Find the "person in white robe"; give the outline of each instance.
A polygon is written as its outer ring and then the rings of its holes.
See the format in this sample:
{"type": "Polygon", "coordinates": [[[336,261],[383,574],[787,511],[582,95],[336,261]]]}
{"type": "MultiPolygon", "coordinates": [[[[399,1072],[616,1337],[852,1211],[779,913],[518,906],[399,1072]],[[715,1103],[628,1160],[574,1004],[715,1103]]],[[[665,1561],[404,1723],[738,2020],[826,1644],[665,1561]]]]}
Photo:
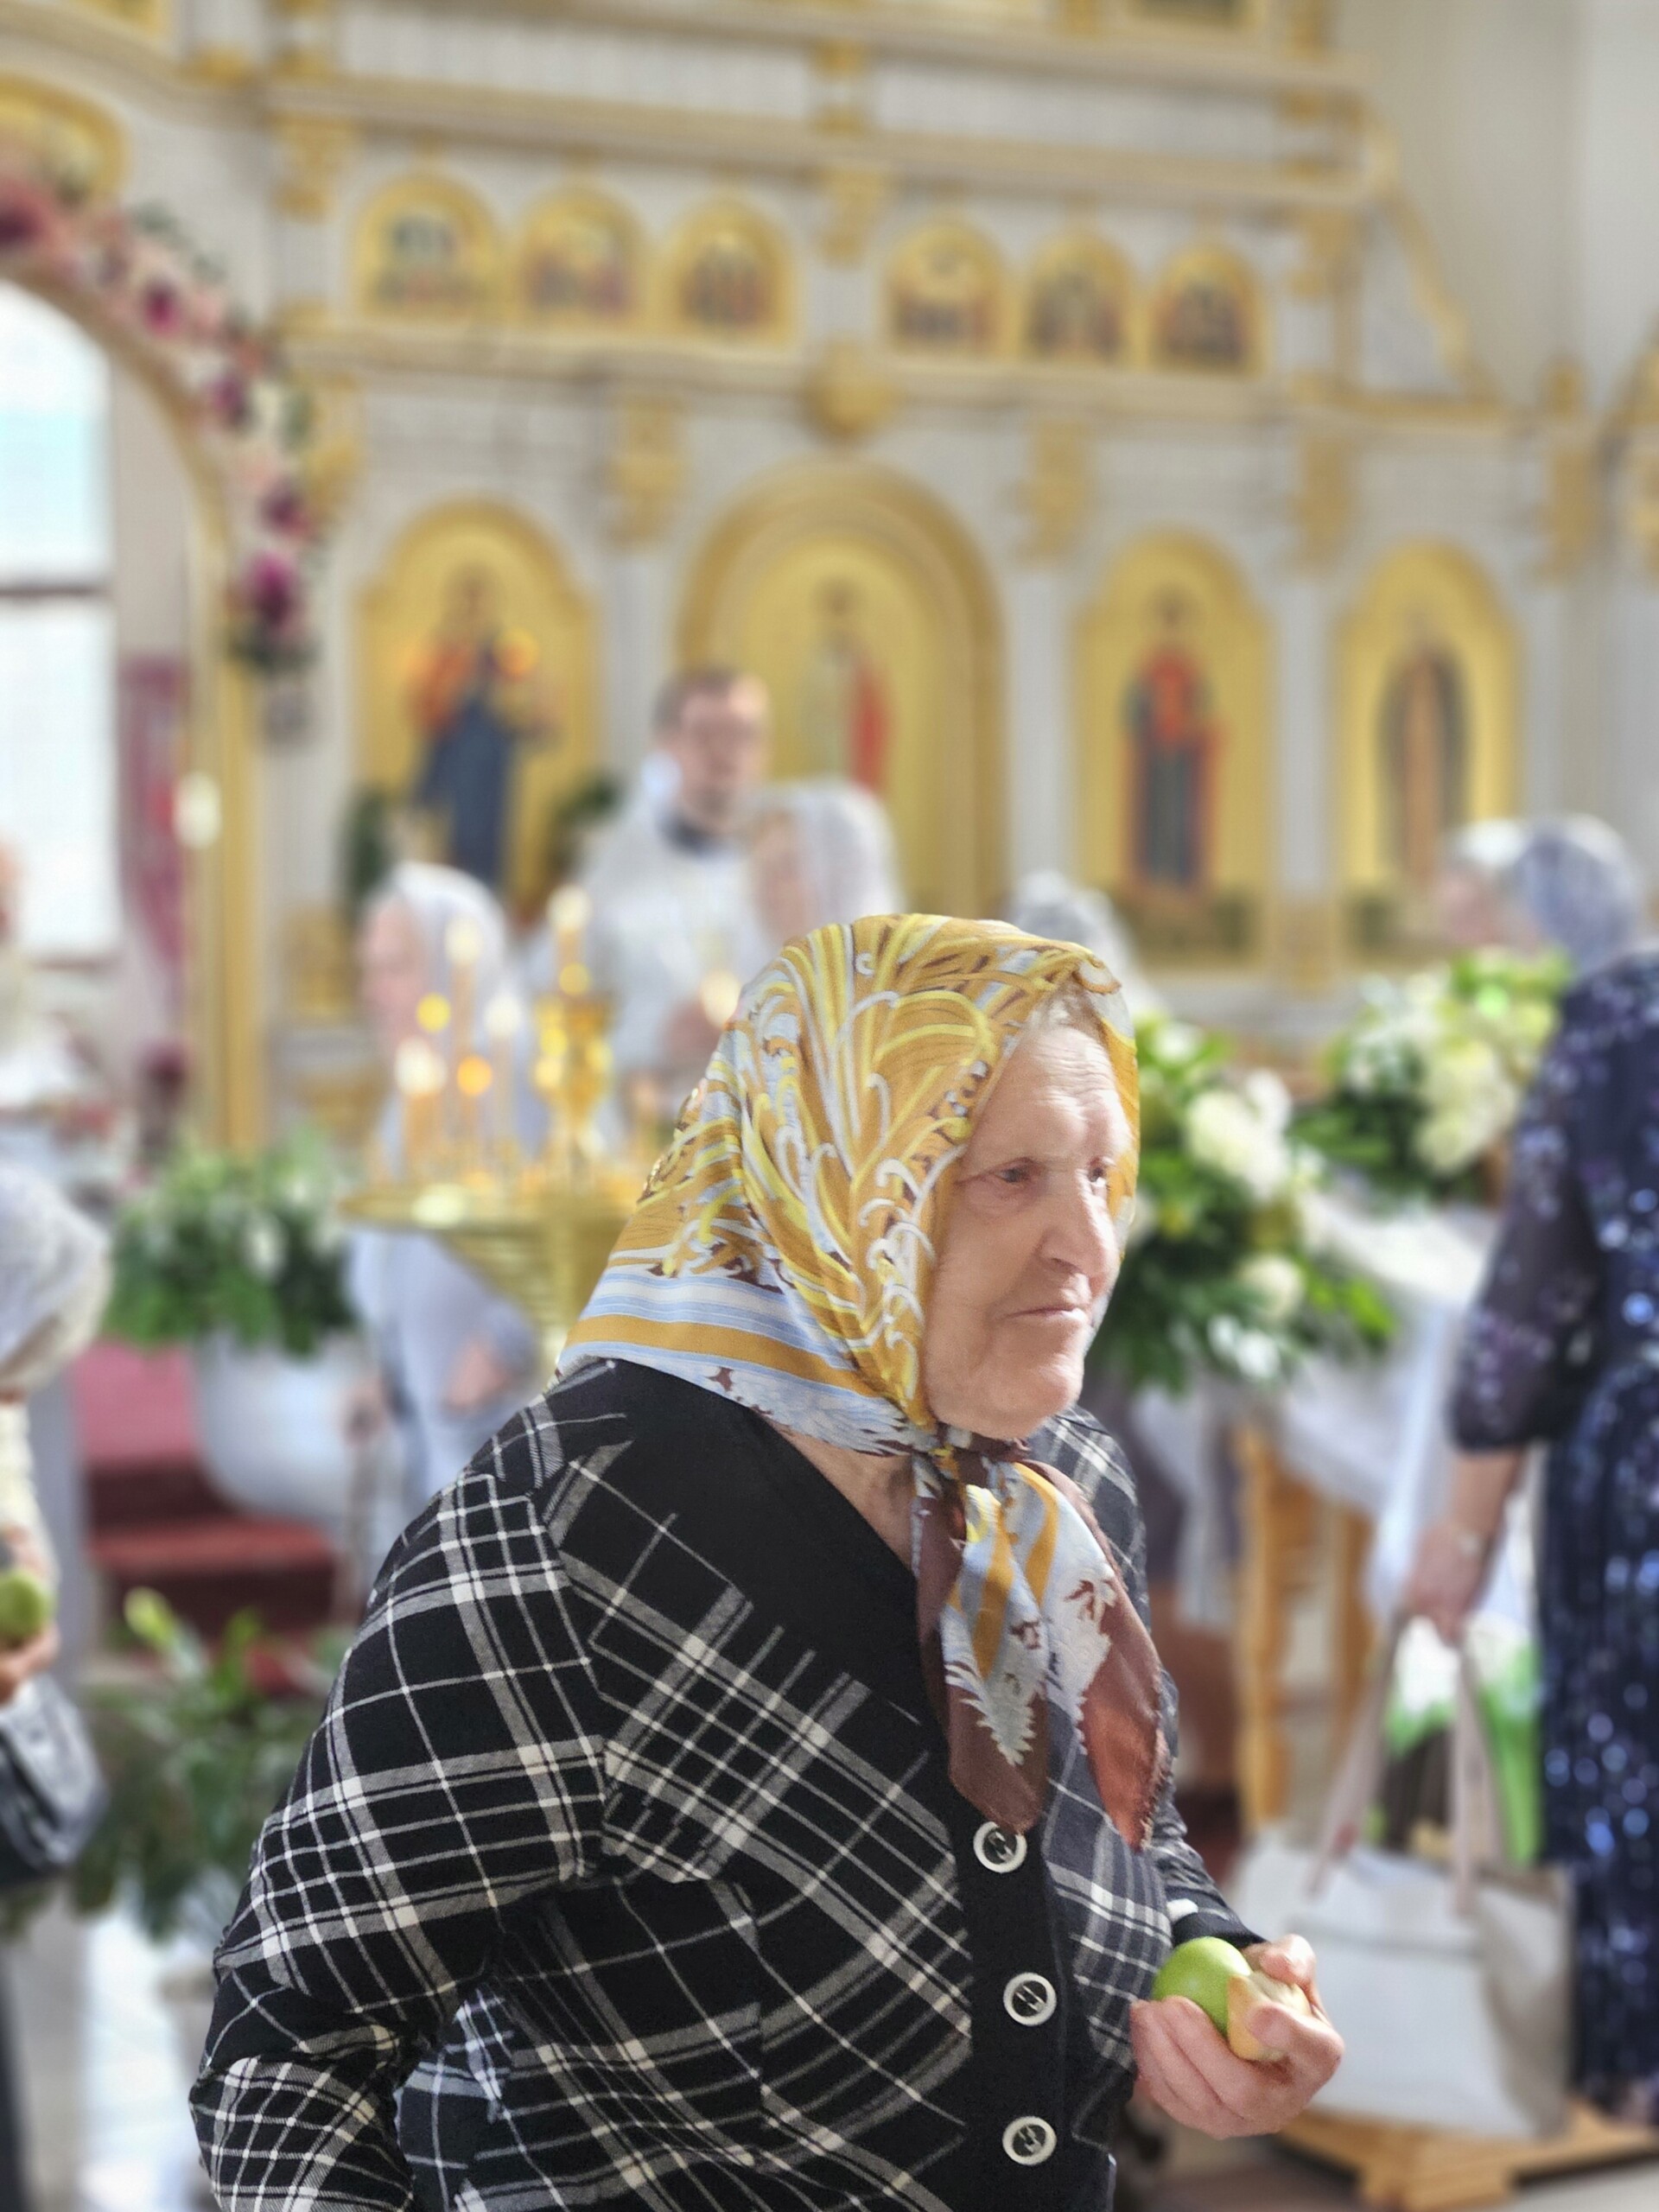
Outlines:
{"type": "MultiPolygon", "coordinates": [[[[754,908],[743,837],[751,803],[766,772],[769,748],[769,708],[763,686],[733,669],[688,671],[665,685],[655,713],[655,751],[638,794],[599,842],[580,880],[592,904],[583,953],[595,988],[613,1001],[613,1056],[618,1089],[630,1097],[645,1089],[656,1093],[653,1110],[669,1120],[702,1072],[755,941],[754,908]]],[[[549,987],[551,950],[544,938],[531,953],[526,976],[537,994],[549,987]]]]}

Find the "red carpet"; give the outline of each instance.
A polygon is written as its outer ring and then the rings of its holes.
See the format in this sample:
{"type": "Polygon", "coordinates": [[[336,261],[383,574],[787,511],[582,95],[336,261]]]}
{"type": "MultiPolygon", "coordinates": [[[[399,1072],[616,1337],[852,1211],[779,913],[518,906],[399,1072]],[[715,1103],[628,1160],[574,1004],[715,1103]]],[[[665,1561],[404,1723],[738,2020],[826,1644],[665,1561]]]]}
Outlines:
{"type": "Polygon", "coordinates": [[[90,1556],[106,1586],[111,1618],[134,1586],[155,1588],[199,1633],[216,1635],[237,1611],[253,1605],[271,1629],[296,1633],[320,1625],[329,1617],[334,1594],[334,1554],[322,1535],[302,1523],[244,1514],[219,1498],[200,1459],[194,1431],[192,1368],[182,1353],[144,1355],[117,1344],[99,1344],[78,1363],[70,1378],[86,1470],[90,1556]]]}

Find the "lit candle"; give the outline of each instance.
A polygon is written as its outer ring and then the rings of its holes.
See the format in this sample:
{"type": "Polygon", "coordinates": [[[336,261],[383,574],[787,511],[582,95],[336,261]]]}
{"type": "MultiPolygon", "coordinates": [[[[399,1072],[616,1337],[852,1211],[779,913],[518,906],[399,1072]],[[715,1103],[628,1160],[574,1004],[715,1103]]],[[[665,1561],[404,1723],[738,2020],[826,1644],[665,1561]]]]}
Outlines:
{"type": "Polygon", "coordinates": [[[459,917],[450,922],[445,934],[444,948],[450,975],[451,994],[454,1007],[452,1051],[456,1062],[472,1050],[476,972],[483,950],[483,939],[478,925],[467,917],[459,917]]]}
{"type": "Polygon", "coordinates": [[[524,1020],[520,1004],[512,993],[503,991],[493,997],[484,1009],[483,1026],[489,1046],[493,1077],[493,1134],[501,1166],[505,1169],[511,1162],[516,1148],[515,1104],[516,1046],[524,1020]]]}
{"type": "Polygon", "coordinates": [[[549,902],[549,921],[553,941],[554,972],[557,990],[565,997],[585,997],[592,982],[583,959],[585,933],[591,918],[592,906],[588,894],[579,886],[568,885],[554,893],[549,902]]]}
{"type": "Polygon", "coordinates": [[[459,1061],[455,1073],[462,1172],[482,1165],[482,1105],[494,1083],[494,1071],[489,1059],[478,1053],[467,1053],[459,1061]]]}
{"type": "Polygon", "coordinates": [[[444,1060],[425,1036],[407,1039],[398,1046],[394,1063],[394,1081],[401,1103],[403,1174],[407,1180],[419,1180],[429,1165],[440,1135],[440,1103],[445,1084],[444,1060]]]}

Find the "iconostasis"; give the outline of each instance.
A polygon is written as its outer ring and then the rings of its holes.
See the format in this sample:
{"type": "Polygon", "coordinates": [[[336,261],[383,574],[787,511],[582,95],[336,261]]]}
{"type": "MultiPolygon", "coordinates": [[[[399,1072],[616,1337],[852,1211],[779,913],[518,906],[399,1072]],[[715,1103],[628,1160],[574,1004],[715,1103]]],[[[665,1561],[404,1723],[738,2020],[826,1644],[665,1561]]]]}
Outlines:
{"type": "MultiPolygon", "coordinates": [[[[1568,754],[1572,611],[1604,568],[1620,636],[1645,622],[1647,538],[1609,537],[1654,474],[1643,380],[1615,421],[1593,417],[1570,373],[1529,408],[1497,391],[1434,262],[1356,68],[1305,0],[1080,0],[965,10],[877,0],[828,39],[760,0],[698,12],[493,5],[272,9],[253,39],[243,10],[65,3],[10,46],[0,95],[0,175],[47,181],[55,213],[92,230],[142,205],[130,252],[181,239],[218,271],[223,327],[269,325],[283,346],[244,381],[253,414],[291,388],[305,430],[293,645],[246,671],[249,729],[223,783],[234,815],[281,819],[257,884],[231,871],[250,940],[239,1020],[265,1042],[346,1015],[337,916],[342,826],[378,794],[527,916],[559,866],[559,824],[601,772],[626,779],[642,756],[656,685],[687,658],[735,659],[765,677],[776,710],[778,773],[849,775],[887,801],[916,903],[990,912],[1028,870],[1056,866],[1113,893],[1171,995],[1201,1014],[1268,1021],[1294,1000],[1316,1021],[1364,967],[1421,951],[1434,851],[1448,829],[1518,806],[1587,800],[1624,769],[1568,754]]],[[[29,265],[0,243],[0,276],[48,290],[116,345],[160,345],[170,309],[140,301],[138,336],[102,302],[126,281],[91,243],[67,261],[37,243],[29,265]]],[[[196,397],[176,412],[185,448],[210,478],[238,431],[196,397]]]]}

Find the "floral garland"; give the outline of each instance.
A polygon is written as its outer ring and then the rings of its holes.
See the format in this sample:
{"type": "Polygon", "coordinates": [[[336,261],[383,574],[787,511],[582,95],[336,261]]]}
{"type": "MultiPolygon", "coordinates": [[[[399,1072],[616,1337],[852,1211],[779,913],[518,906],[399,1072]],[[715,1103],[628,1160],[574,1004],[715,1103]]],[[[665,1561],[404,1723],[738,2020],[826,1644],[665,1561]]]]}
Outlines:
{"type": "Polygon", "coordinates": [[[1388,1202],[1482,1197],[1481,1168],[1506,1142],[1555,1027],[1559,1000],[1570,972],[1561,957],[1528,958],[1497,950],[1473,953],[1397,983],[1370,982],[1359,1015],[1334,1041],[1326,1058],[1331,1092],[1298,1121],[1298,1139],[1388,1202]]]}
{"type": "Polygon", "coordinates": [[[227,641],[235,657],[268,674],[305,664],[314,649],[308,566],[322,530],[308,491],[303,457],[312,423],[308,397],[289,378],[272,340],[251,323],[231,297],[222,270],[194,247],[171,217],[161,210],[127,207],[89,196],[73,175],[47,168],[0,149],[0,276],[15,276],[53,297],[84,308],[112,344],[142,359],[191,423],[225,487],[232,558],[227,641]]]}
{"type": "Polygon", "coordinates": [[[1142,1143],[1136,1214],[1120,1279],[1091,1354],[1091,1363],[1133,1389],[1154,1385],[1179,1395],[1202,1373],[1265,1389],[1282,1384],[1311,1351],[1354,1360],[1385,1346],[1393,1333],[1394,1313],[1378,1290],[1319,1251],[1309,1198],[1321,1178],[1319,1162],[1291,1137],[1292,1101],[1279,1077],[1260,1071],[1236,1080],[1228,1072],[1224,1043],[1176,1021],[1158,1018],[1138,1024],[1136,1042],[1141,1083],[1142,1143]]]}

